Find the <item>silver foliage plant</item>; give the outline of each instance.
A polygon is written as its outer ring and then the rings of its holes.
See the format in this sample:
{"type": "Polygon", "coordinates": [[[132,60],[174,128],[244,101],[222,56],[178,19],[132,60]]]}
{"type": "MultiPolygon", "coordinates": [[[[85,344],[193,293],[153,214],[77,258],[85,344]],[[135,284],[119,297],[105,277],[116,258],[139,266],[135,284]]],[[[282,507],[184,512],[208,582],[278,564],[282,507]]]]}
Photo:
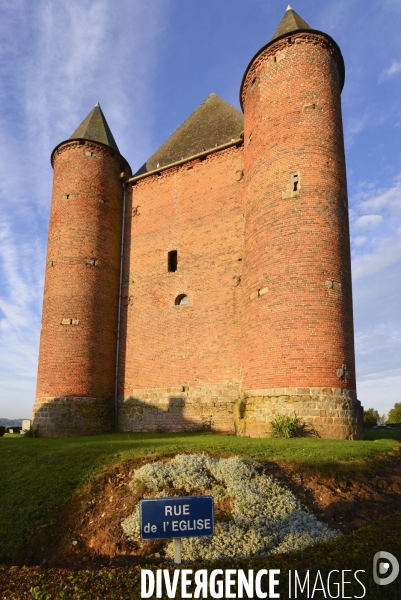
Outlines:
{"type": "MultiPolygon", "coordinates": [[[[212,495],[216,504],[226,498],[231,500],[232,511],[229,520],[215,522],[215,534],[211,537],[186,538],[182,540],[182,559],[190,561],[199,559],[210,560],[237,558],[245,558],[302,549],[317,542],[333,539],[340,533],[331,530],[311,513],[303,510],[300,503],[290,490],[269,476],[259,475],[256,469],[257,465],[239,457],[217,460],[204,455],[178,455],[168,463],[155,463],[145,465],[138,470],[129,485],[134,487],[139,484],[160,496],[173,496],[175,487],[189,495],[194,492],[212,495]]],[[[122,522],[123,531],[129,540],[139,543],[139,507],[134,513],[122,522]]],[[[174,552],[172,540],[166,547],[166,558],[173,558],[174,552]]]]}

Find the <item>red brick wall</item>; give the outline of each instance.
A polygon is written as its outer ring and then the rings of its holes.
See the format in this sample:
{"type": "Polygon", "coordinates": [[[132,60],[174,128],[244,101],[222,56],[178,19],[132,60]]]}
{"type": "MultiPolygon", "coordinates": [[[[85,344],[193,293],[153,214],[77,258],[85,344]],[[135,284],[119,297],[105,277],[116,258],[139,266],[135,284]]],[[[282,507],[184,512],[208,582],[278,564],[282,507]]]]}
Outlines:
{"type": "MultiPolygon", "coordinates": [[[[121,157],[107,148],[91,142],[80,143],[75,141],[61,145],[56,151],[54,157],[54,179],[49,233],[37,389],[37,397],[42,403],[47,398],[56,398],[68,396],[97,398],[107,401],[111,407],[114,388],[115,355],[123,190],[120,175],[121,157]]],[[[110,417],[103,425],[101,429],[111,428],[110,417]]]]}
{"type": "Polygon", "coordinates": [[[209,155],[203,160],[198,159],[137,181],[127,204],[127,224],[125,238],[125,249],[120,382],[120,394],[127,396],[140,389],[219,384],[240,381],[240,332],[241,298],[239,280],[242,271],[243,197],[243,149],[235,146],[209,155]],[[170,250],[178,250],[178,268],[176,272],[167,272],[167,257],[170,250]],[[185,306],[175,306],[174,301],[179,294],[187,294],[190,302],[185,306]]]}
{"type": "MultiPolygon", "coordinates": [[[[321,436],[353,438],[361,435],[361,407],[356,397],[348,213],[340,95],[339,54],[324,35],[302,32],[277,41],[260,53],[247,73],[243,89],[245,120],[244,146],[235,145],[137,180],[127,191],[119,365],[119,429],[128,431],[179,430],[199,427],[248,435],[265,435],[275,414],[300,414],[321,436]],[[168,273],[168,252],[178,251],[178,269],[168,273]],[[349,380],[339,379],[335,371],[345,362],[352,376],[349,380]],[[180,294],[188,295],[188,304],[176,306],[175,301],[180,294]]],[[[122,208],[121,157],[100,144],[74,141],[62,144],[54,154],[54,185],[50,223],[35,421],[46,435],[102,432],[112,429],[122,208]]]]}
{"type": "Polygon", "coordinates": [[[244,144],[245,189],[245,233],[243,287],[243,390],[252,390],[289,387],[344,388],[355,390],[355,376],[349,234],[346,181],[337,51],[324,36],[313,34],[297,34],[276,42],[261,53],[248,72],[243,91],[245,121],[244,144]],[[351,380],[339,380],[335,370],[345,362],[351,373],[351,380]],[[290,175],[299,173],[299,183],[297,193],[290,189],[290,175]],[[258,296],[258,289],[266,293],[258,296]]]}

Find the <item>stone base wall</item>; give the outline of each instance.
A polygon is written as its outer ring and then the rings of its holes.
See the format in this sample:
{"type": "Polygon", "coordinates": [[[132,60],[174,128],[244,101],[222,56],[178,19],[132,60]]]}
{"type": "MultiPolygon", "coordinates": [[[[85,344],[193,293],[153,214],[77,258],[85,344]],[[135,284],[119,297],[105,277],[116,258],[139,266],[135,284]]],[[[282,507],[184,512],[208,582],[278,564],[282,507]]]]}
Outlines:
{"type": "Polygon", "coordinates": [[[118,417],[119,431],[151,432],[206,431],[211,431],[229,434],[235,434],[234,414],[234,407],[239,397],[239,383],[234,383],[219,385],[189,386],[133,390],[131,395],[119,398],[119,412],[118,417]]]}
{"type": "Polygon", "coordinates": [[[83,397],[66,397],[50,398],[41,398],[36,401],[33,410],[33,425],[39,427],[40,436],[49,437],[62,437],[108,433],[114,432],[114,407],[112,399],[105,400],[103,399],[83,397]]]}
{"type": "MultiPolygon", "coordinates": [[[[240,393],[238,383],[220,385],[190,386],[133,390],[131,395],[118,398],[118,431],[123,432],[157,432],[208,431],[254,437],[263,437],[270,433],[270,421],[278,414],[301,417],[307,424],[311,434],[324,438],[363,439],[363,410],[355,392],[338,388],[284,388],[248,391],[240,393]]],[[[78,397],[38,398],[33,411],[33,425],[40,427],[40,435],[46,437],[56,437],[101,434],[114,431],[114,406],[111,399],[107,401],[95,398],[78,397]]]]}
{"type": "Polygon", "coordinates": [[[256,437],[262,437],[269,433],[270,428],[269,423],[276,415],[300,416],[307,424],[311,433],[323,438],[354,439],[363,439],[363,409],[360,402],[356,396],[356,392],[339,388],[278,388],[243,392],[235,407],[235,423],[237,435],[256,437]]]}

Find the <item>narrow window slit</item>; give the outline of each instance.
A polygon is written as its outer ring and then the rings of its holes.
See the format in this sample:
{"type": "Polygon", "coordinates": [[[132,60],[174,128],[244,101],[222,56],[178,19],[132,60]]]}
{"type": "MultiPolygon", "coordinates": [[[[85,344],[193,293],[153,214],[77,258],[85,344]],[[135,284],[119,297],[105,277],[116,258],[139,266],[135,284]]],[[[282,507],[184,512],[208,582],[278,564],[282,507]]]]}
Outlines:
{"type": "Polygon", "coordinates": [[[168,252],[168,272],[173,272],[177,271],[178,256],[178,252],[177,250],[173,250],[168,252]]]}

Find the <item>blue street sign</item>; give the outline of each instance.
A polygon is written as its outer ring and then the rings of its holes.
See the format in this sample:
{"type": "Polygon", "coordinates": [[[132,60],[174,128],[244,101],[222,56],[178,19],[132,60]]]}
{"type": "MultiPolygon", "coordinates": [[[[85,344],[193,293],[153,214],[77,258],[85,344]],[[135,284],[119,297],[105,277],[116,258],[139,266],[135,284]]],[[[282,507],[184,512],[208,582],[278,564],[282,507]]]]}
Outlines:
{"type": "Polygon", "coordinates": [[[146,540],[180,538],[214,535],[214,509],[212,496],[189,496],[187,497],[149,498],[140,500],[140,538],[146,540]]]}

